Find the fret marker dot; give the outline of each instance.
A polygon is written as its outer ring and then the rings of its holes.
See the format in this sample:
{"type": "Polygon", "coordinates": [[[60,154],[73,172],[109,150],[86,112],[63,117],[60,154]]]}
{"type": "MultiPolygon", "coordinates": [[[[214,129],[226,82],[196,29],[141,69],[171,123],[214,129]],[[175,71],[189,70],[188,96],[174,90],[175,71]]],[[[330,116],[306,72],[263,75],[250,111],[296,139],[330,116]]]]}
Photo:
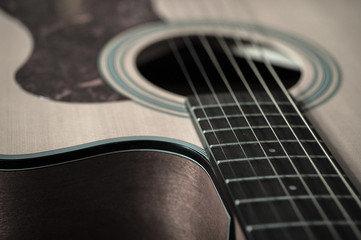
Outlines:
{"type": "Polygon", "coordinates": [[[293,191],[297,190],[297,187],[295,185],[291,185],[290,184],[289,189],[293,191]]]}
{"type": "Polygon", "coordinates": [[[247,226],[246,229],[249,233],[250,232],[253,230],[253,227],[251,226],[247,226]]]}
{"type": "Polygon", "coordinates": [[[271,148],[270,147],[269,152],[273,153],[277,151],[275,150],[277,149],[271,148]]]}

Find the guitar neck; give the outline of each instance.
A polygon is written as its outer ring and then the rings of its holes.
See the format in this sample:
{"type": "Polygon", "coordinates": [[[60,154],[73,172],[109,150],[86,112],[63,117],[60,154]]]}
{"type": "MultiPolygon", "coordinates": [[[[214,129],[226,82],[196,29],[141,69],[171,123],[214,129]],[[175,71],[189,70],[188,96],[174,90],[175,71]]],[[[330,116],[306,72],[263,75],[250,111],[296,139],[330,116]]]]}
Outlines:
{"type": "Polygon", "coordinates": [[[233,96],[230,94],[204,95],[188,98],[188,106],[195,124],[206,148],[217,176],[228,195],[228,200],[231,204],[230,208],[234,211],[246,234],[251,239],[269,239],[270,235],[279,239],[314,239],[318,237],[328,239],[352,239],[360,237],[361,212],[359,206],[360,200],[350,183],[320,138],[314,133],[312,128],[300,113],[281,91],[272,91],[273,101],[263,92],[255,92],[254,96],[257,100],[246,94],[239,93],[233,96]]]}

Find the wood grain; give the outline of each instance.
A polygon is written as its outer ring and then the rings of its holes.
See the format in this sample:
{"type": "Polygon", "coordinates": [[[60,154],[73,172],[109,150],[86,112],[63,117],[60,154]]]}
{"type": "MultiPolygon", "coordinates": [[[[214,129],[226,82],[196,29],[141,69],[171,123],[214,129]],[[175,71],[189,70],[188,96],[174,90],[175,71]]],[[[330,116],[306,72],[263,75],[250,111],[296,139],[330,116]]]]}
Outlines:
{"type": "Polygon", "coordinates": [[[114,153],[66,164],[34,170],[0,173],[0,180],[0,217],[0,239],[6,239],[216,239],[227,239],[229,218],[209,176],[200,166],[184,158],[169,154],[149,151],[142,152],[114,153]]]}
{"type": "MultiPolygon", "coordinates": [[[[5,154],[22,154],[46,151],[112,138],[131,136],[160,136],[178,139],[201,146],[189,120],[167,115],[147,109],[132,102],[105,104],[66,104],[43,100],[28,94],[19,89],[15,82],[14,73],[30,54],[32,47],[32,38],[22,24],[2,12],[1,17],[1,31],[8,33],[2,36],[0,48],[3,53],[1,60],[1,87],[0,91],[1,108],[0,125],[2,126],[0,140],[0,153],[5,154]]],[[[313,42],[323,47],[335,57],[341,67],[343,78],[343,84],[338,94],[322,106],[308,113],[309,117],[341,164],[354,180],[361,181],[361,168],[359,143],[361,111],[357,98],[361,89],[361,85],[358,80],[361,51],[357,46],[361,39],[361,34],[358,24],[361,20],[358,12],[360,2],[345,3],[337,0],[316,3],[312,1],[306,2],[290,3],[282,0],[274,2],[253,1],[249,3],[254,15],[246,14],[238,16],[242,19],[254,22],[285,31],[313,42]]]]}

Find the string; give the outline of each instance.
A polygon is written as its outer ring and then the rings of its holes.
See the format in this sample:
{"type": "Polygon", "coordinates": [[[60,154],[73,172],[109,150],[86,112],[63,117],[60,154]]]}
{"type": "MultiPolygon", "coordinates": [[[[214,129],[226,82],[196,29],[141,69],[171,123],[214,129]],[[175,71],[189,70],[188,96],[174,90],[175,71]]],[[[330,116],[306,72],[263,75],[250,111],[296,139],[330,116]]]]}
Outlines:
{"type": "MultiPolygon", "coordinates": [[[[227,158],[227,156],[221,144],[221,142],[218,138],[216,132],[213,127],[211,122],[208,117],[206,112],[196,91],[193,83],[191,80],[189,73],[186,68],[181,56],[180,57],[179,51],[175,44],[173,40],[169,39],[168,42],[175,56],[176,60],[180,66],[184,75],[185,75],[187,81],[191,87],[192,91],[196,98],[199,106],[200,106],[205,117],[208,123],[211,128],[211,130],[215,137],[219,145],[224,156],[227,158]]],[[[259,183],[261,187],[265,194],[266,194],[265,190],[262,185],[263,184],[259,183]]],[[[243,193],[241,194],[246,195],[241,187],[238,189],[243,193]]],[[[214,156],[212,151],[210,151],[211,156],[215,159],[217,158],[214,156]]],[[[232,173],[235,177],[235,174],[232,168],[231,169],[232,173]]],[[[252,209],[251,205],[249,209],[252,209]]],[[[254,217],[258,217],[255,214],[254,217]]],[[[248,202],[247,205],[249,205],[248,202]]]]}
{"type": "MultiPolygon", "coordinates": [[[[268,125],[276,137],[278,143],[280,144],[288,159],[291,160],[288,154],[277,136],[255,97],[255,96],[247,82],[241,70],[230,52],[230,50],[225,42],[223,38],[221,38],[216,34],[218,40],[221,46],[226,53],[227,57],[230,61],[233,67],[242,81],[248,92],[257,106],[268,125]]],[[[221,74],[222,79],[224,82],[234,101],[244,117],[245,116],[244,112],[237,99],[233,90],[226,77],[209,44],[204,36],[201,37],[202,41],[209,55],[217,69],[221,74]]],[[[305,221],[305,220],[286,187],[283,182],[279,177],[278,174],[268,156],[258,138],[256,134],[247,119],[246,121],[251,129],[252,133],[256,138],[258,143],[267,159],[273,171],[277,176],[280,184],[282,188],[286,194],[296,214],[301,221],[305,221]]],[[[315,238],[314,233],[310,230],[309,226],[304,226],[305,230],[309,238],[315,238]]],[[[297,170],[296,170],[297,174],[303,184],[303,185],[307,186],[297,170]]],[[[310,190],[308,188],[308,194],[310,194],[310,190]]],[[[323,217],[327,216],[323,212],[323,217]]],[[[295,166],[292,164],[294,168],[295,166]]]]}
{"type": "MultiPolygon", "coordinates": [[[[279,112],[304,152],[323,183],[345,218],[346,218],[348,223],[350,224],[353,231],[358,238],[361,238],[361,234],[358,228],[335,195],[333,191],[322,175],[321,173],[310,157],[308,153],[290,125],[286,118],[283,114],[278,104],[274,98],[268,87],[255,64],[250,59],[247,55],[248,62],[256,74],[258,79],[279,112]]],[[[302,115],[296,106],[293,100],[284,86],[274,68],[266,57],[263,48],[260,47],[259,46],[253,37],[251,43],[254,46],[259,48],[261,52],[261,56],[268,70],[269,70],[284,94],[292,105],[312,136],[328,159],[331,164],[336,171],[338,175],[342,180],[344,184],[347,188],[360,207],[360,200],[355,193],[352,188],[345,179],[328,154],[311,129],[307,122],[302,115]]],[[[241,44],[241,41],[237,41],[241,44]]]]}
{"type": "MultiPolygon", "coordinates": [[[[333,165],[335,167],[333,162],[331,160],[326,152],[321,145],[318,140],[314,135],[310,129],[307,123],[299,112],[299,110],[298,113],[304,121],[306,126],[307,126],[313,135],[313,136],[321,147],[325,154],[326,154],[333,165]]],[[[310,158],[308,154],[305,150],[303,146],[295,134],[288,122],[284,115],[283,117],[284,119],[294,135],[297,139],[297,140],[302,147],[302,148],[305,152],[306,153],[308,158],[310,158]]],[[[273,98],[272,100],[277,106],[278,111],[282,114],[278,105],[273,98]]],[[[268,60],[266,60],[266,63],[269,65],[267,66],[269,69],[270,65],[272,69],[273,67],[273,66],[269,64],[268,60]]],[[[289,95],[288,95],[290,102],[294,104],[292,100],[289,95]]],[[[286,95],[288,94],[287,89],[286,91],[284,87],[283,91],[285,91],[286,95]]],[[[316,166],[313,163],[314,168],[315,168],[318,170],[316,166]]],[[[345,181],[342,175],[341,176],[345,184],[345,181]]],[[[272,73],[274,75],[276,74],[274,70],[272,73]]],[[[340,175],[340,173],[337,168],[336,168],[339,175],[340,175]]],[[[263,59],[265,59],[264,52],[263,54],[263,59]]],[[[268,90],[267,94],[270,95],[270,93],[268,90]]],[[[320,176],[320,172],[318,171],[317,172],[320,176]]],[[[351,190],[353,189],[348,185],[351,190]]],[[[324,180],[325,185],[327,184],[324,180]]],[[[256,66],[253,66],[253,70],[254,68],[256,66]]],[[[354,196],[352,197],[355,197],[355,194],[353,194],[354,196]]],[[[295,109],[298,110],[296,107],[295,109]]],[[[360,199],[355,198],[358,200],[360,199]]],[[[264,50],[262,49],[261,49],[262,51],[264,50]]],[[[281,86],[283,86],[282,83],[281,86]]],[[[263,83],[262,85],[264,86],[263,83]]],[[[266,87],[268,88],[267,85],[266,87]]],[[[328,188],[330,189],[329,186],[328,188]]],[[[331,191],[333,194],[332,190],[331,191]]],[[[254,42],[253,43],[254,45],[254,42]]],[[[311,162],[311,159],[310,160],[311,162]]]]}
{"type": "Polygon", "coordinates": [[[264,51],[261,47],[260,49],[261,53],[261,56],[272,75],[279,85],[281,89],[292,105],[294,109],[295,109],[310,133],[311,133],[314,139],[317,143],[325,155],[328,159],[330,163],[349,191],[353,197],[359,207],[361,208],[361,201],[360,199],[355,192],[352,187],[347,181],[327,152],[325,148],[324,148],[311,128],[302,114],[297,107],[295,103],[280,79],[280,78],[274,69],[274,67],[270,64],[269,60],[265,57],[264,51]]]}
{"type": "MultiPolygon", "coordinates": [[[[319,212],[321,216],[325,221],[325,222],[329,223],[329,220],[324,212],[314,197],[298,170],[295,166],[286,150],[281,142],[278,137],[261,107],[238,65],[235,60],[228,46],[225,42],[224,38],[217,37],[218,41],[225,52],[234,69],[250,95],[257,106],[263,117],[266,121],[273,134],[276,138],[282,149],[286,155],[288,160],[289,160],[292,167],[295,171],[302,184],[305,188],[308,194],[319,212]]],[[[223,80],[226,84],[228,89],[241,112],[243,112],[239,103],[227,79],[224,76],[223,80]]],[[[297,206],[291,197],[290,199],[291,203],[293,207],[300,219],[304,221],[304,219],[297,206]]],[[[309,237],[315,237],[312,231],[311,231],[308,226],[305,229],[309,237]]],[[[339,236],[338,235],[334,228],[328,224],[329,229],[334,235],[339,236]]],[[[249,57],[247,61],[249,65],[249,57]]],[[[242,50],[245,47],[242,45],[242,50]]],[[[290,196],[289,193],[286,195],[290,196]]]]}
{"type": "MultiPolygon", "coordinates": [[[[255,133],[242,109],[238,103],[238,106],[240,109],[248,125],[251,130],[268,161],[273,171],[276,175],[279,182],[282,187],[283,190],[289,198],[289,200],[297,215],[301,220],[305,220],[295,204],[283,182],[280,178],[279,175],[268,157],[263,147],[255,133]]],[[[186,38],[186,43],[193,56],[193,58],[197,60],[198,67],[202,70],[202,73],[207,82],[208,85],[212,91],[212,93],[217,102],[221,109],[222,107],[209,81],[208,76],[205,76],[205,72],[203,67],[204,66],[200,65],[200,62],[198,58],[195,54],[196,53],[193,47],[194,46],[190,46],[190,41],[186,38]]],[[[215,61],[215,56],[211,56],[212,62],[215,64],[218,71],[223,79],[225,79],[225,78],[224,74],[219,65],[215,61]]],[[[206,43],[206,38],[204,37],[200,39],[207,50],[208,54],[211,54],[210,49],[211,50],[210,46],[206,43]]],[[[314,238],[311,231],[310,230],[307,225],[306,231],[310,238],[314,238]]],[[[239,140],[237,136],[232,129],[232,131],[237,140],[238,143],[244,153],[245,153],[239,140]]],[[[222,108],[222,112],[231,128],[233,128],[232,127],[228,120],[226,115],[222,108]]],[[[252,165],[248,162],[252,169],[255,175],[258,176],[257,175],[254,170],[252,165]]],[[[234,97],[234,94],[232,90],[231,92],[234,97]]],[[[277,211],[275,215],[278,215],[277,211]]],[[[227,87],[229,88],[229,84],[227,84],[228,86],[227,87]]],[[[246,154],[245,154],[247,159],[248,158],[246,154]]]]}
{"type": "MultiPolygon", "coordinates": [[[[246,120],[248,125],[249,125],[253,135],[254,135],[261,149],[270,165],[273,172],[275,173],[280,184],[285,193],[289,198],[289,200],[297,216],[301,221],[305,221],[305,220],[290,194],[285,185],[279,176],[279,175],[269,158],[269,157],[260,141],[259,140],[256,134],[248,120],[246,120]]],[[[233,91],[230,87],[228,81],[225,77],[223,73],[222,74],[222,78],[225,83],[226,83],[227,87],[230,92],[232,97],[235,101],[238,107],[242,114],[246,119],[246,117],[233,91]]],[[[309,228],[308,226],[305,226],[306,231],[310,238],[314,238],[313,234],[309,228]]],[[[213,60],[215,65],[219,66],[219,64],[215,58],[214,54],[211,52],[208,53],[212,56],[210,56],[213,60]]],[[[267,123],[272,130],[274,132],[266,116],[265,116],[263,111],[261,109],[261,114],[265,119],[267,123]]],[[[259,103],[254,99],[254,95],[250,94],[255,102],[258,108],[259,108],[259,103]]],[[[284,149],[279,139],[277,137],[277,141],[281,146],[284,149]]],[[[205,44],[207,49],[210,49],[208,43],[203,43],[205,44]]],[[[285,152],[288,158],[289,158],[288,154],[285,152]]],[[[220,68],[219,71],[223,72],[220,68]]],[[[247,89],[248,91],[248,86],[247,89]]]]}
{"type": "MultiPolygon", "coordinates": [[[[220,108],[222,112],[222,113],[231,129],[232,133],[236,139],[238,144],[242,151],[246,159],[248,159],[248,157],[242,146],[242,145],[236,133],[235,133],[229,120],[223,109],[222,105],[219,100],[216,93],[213,88],[210,82],[206,72],[198,57],[194,48],[192,45],[188,45],[189,49],[196,60],[198,66],[201,70],[207,82],[210,86],[212,93],[213,97],[217,100],[217,104],[220,108]]],[[[253,174],[256,176],[258,176],[253,166],[250,162],[251,161],[247,161],[247,162],[251,169],[253,174]]],[[[268,195],[266,190],[258,178],[257,180],[262,190],[265,194],[267,197],[268,195]]],[[[278,220],[281,220],[276,210],[273,205],[269,203],[271,206],[274,213],[278,220]]],[[[243,115],[247,123],[249,128],[252,130],[250,126],[249,122],[243,111],[242,110],[242,115],[243,115]]],[[[188,44],[192,44],[191,43],[188,38],[184,38],[187,43],[188,44]]],[[[260,144],[259,140],[256,136],[256,141],[260,144]]],[[[230,167],[230,168],[232,172],[234,168],[230,167]]],[[[236,174],[233,172],[233,174],[236,178],[236,174]]],[[[280,178],[277,179],[280,180],[280,178]]],[[[238,181],[237,184],[239,184],[238,181]]],[[[238,187],[241,188],[241,186],[238,187]]],[[[227,178],[226,181],[227,183],[227,178]]]]}
{"type": "MultiPolygon", "coordinates": [[[[227,123],[232,131],[232,132],[237,140],[242,151],[248,160],[248,157],[239,141],[238,137],[233,130],[231,125],[217,96],[207,74],[200,60],[197,55],[195,50],[192,44],[188,38],[183,37],[188,49],[197,65],[203,77],[211,91],[213,96],[222,112],[223,115],[227,121],[227,123]]],[[[176,46],[172,40],[169,40],[171,48],[175,55],[179,64],[180,64],[184,75],[186,76],[188,84],[190,85],[194,95],[195,95],[199,105],[203,106],[196,90],[188,72],[185,67],[184,63],[180,56],[179,52],[176,46]]],[[[203,115],[204,114],[208,122],[211,127],[214,134],[220,146],[225,157],[227,157],[210,121],[207,116],[206,112],[202,106],[203,115]]],[[[280,220],[278,213],[274,207],[272,203],[268,202],[278,221],[280,220]]],[[[257,181],[266,197],[268,195],[264,187],[261,183],[257,177],[257,181]]],[[[247,161],[254,175],[257,176],[256,172],[253,167],[251,163],[247,161]]],[[[236,175],[231,167],[232,174],[236,177],[236,175]]],[[[282,230],[285,235],[289,235],[283,231],[283,228],[282,230]]],[[[239,190],[243,191],[239,185],[239,190]]],[[[216,159],[214,155],[214,159],[216,159]]],[[[212,155],[212,151],[211,152],[212,155]]]]}
{"type": "MultiPolygon", "coordinates": [[[[298,171],[295,167],[293,163],[292,164],[293,168],[295,169],[299,177],[300,177],[300,175],[298,171]]],[[[320,215],[326,216],[323,212],[323,211],[318,204],[317,202],[318,209],[321,209],[322,214],[320,215]]],[[[308,193],[310,193],[310,191],[304,181],[302,181],[304,186],[308,189],[308,193]]],[[[284,151],[287,155],[288,157],[289,159],[289,157],[282,144],[280,143],[281,144],[284,151]]],[[[279,140],[273,129],[272,130],[276,137],[278,141],[279,141],[279,140]]],[[[297,137],[296,135],[297,140],[300,145],[302,145],[297,137]]],[[[277,107],[278,105],[278,110],[280,111],[278,104],[277,107]]],[[[261,111],[264,116],[262,109],[261,111]]],[[[254,66],[251,67],[254,69],[254,66]]],[[[259,79],[259,74],[257,74],[258,76],[259,79]]],[[[275,102],[274,100],[273,98],[273,102],[275,102]]],[[[280,113],[283,115],[281,111],[280,113]]],[[[284,115],[283,118],[285,119],[284,115]]],[[[332,232],[336,233],[335,231],[332,232]]],[[[336,235],[337,237],[337,234],[333,234],[336,235]]],[[[289,124],[288,125],[290,128],[289,124]]],[[[289,160],[291,161],[290,158],[289,160]]],[[[259,108],[259,105],[258,106],[259,108]]],[[[312,194],[311,195],[312,197],[312,194]]]]}
{"type": "MultiPolygon", "coordinates": [[[[321,216],[325,221],[325,222],[329,222],[329,220],[327,216],[315,198],[305,181],[303,177],[300,173],[287,152],[282,143],[279,139],[268,119],[265,115],[262,109],[252,93],[249,93],[253,96],[252,97],[256,103],[258,109],[259,109],[271,130],[273,135],[275,136],[281,147],[283,152],[284,152],[292,167],[307,192],[316,208],[319,212],[321,216]]],[[[242,76],[242,82],[245,81],[243,74],[239,71],[240,76],[242,76]]],[[[333,232],[337,235],[332,225],[330,226],[333,230],[334,231],[330,230],[333,232]]],[[[249,86],[247,86],[247,91],[249,88],[249,86]]],[[[248,84],[247,81],[245,84],[249,85],[248,84]]],[[[234,61],[233,59],[232,62],[234,61]]],[[[329,223],[328,226],[330,225],[329,223]]]]}
{"type": "MultiPolygon", "coordinates": [[[[248,64],[251,65],[252,68],[255,73],[256,71],[257,77],[261,80],[262,80],[264,79],[260,78],[261,76],[259,72],[258,73],[258,69],[255,69],[255,66],[253,62],[250,62],[249,55],[248,57],[248,64]]],[[[268,90],[267,94],[270,95],[271,95],[272,101],[273,103],[277,104],[277,107],[278,111],[283,115],[279,108],[278,104],[276,102],[273,97],[271,93],[268,90]]],[[[296,137],[299,144],[302,145],[299,140],[296,135],[295,135],[293,131],[292,131],[295,136],[296,137]]],[[[290,129],[291,128],[288,122],[287,121],[287,125],[288,125],[290,129]]],[[[283,150],[285,149],[282,146],[283,150]]],[[[303,150],[304,150],[303,146],[302,146],[303,150]]],[[[283,118],[285,119],[284,115],[283,118]]],[[[263,86],[265,85],[263,84],[262,84],[263,86]]],[[[343,213],[344,215],[346,214],[344,213],[343,213]]],[[[276,135],[275,136],[278,138],[276,135]]],[[[350,218],[349,220],[351,220],[350,218]]],[[[333,232],[335,232],[334,230],[333,232]]],[[[336,236],[338,236],[337,234],[336,236]]],[[[347,215],[346,216],[347,218],[347,215]]]]}

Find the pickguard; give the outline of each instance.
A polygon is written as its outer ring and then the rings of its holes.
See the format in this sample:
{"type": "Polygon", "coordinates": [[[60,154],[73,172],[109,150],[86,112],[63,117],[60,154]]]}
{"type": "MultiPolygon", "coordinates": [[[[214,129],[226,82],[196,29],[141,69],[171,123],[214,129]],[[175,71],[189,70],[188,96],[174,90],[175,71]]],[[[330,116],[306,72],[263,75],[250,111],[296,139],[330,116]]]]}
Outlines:
{"type": "Polygon", "coordinates": [[[0,3],[0,8],[19,20],[29,29],[35,44],[31,55],[27,61],[16,73],[16,81],[23,89],[33,94],[58,101],[75,102],[105,102],[122,100],[127,99],[111,89],[102,79],[97,69],[97,57],[101,48],[113,36],[132,26],[158,19],[151,9],[150,1],[124,1],[120,2],[112,0],[103,1],[100,3],[96,1],[61,1],[51,2],[42,0],[32,1],[11,1],[7,0],[0,3]],[[138,12],[130,18],[128,12],[138,12]]]}

